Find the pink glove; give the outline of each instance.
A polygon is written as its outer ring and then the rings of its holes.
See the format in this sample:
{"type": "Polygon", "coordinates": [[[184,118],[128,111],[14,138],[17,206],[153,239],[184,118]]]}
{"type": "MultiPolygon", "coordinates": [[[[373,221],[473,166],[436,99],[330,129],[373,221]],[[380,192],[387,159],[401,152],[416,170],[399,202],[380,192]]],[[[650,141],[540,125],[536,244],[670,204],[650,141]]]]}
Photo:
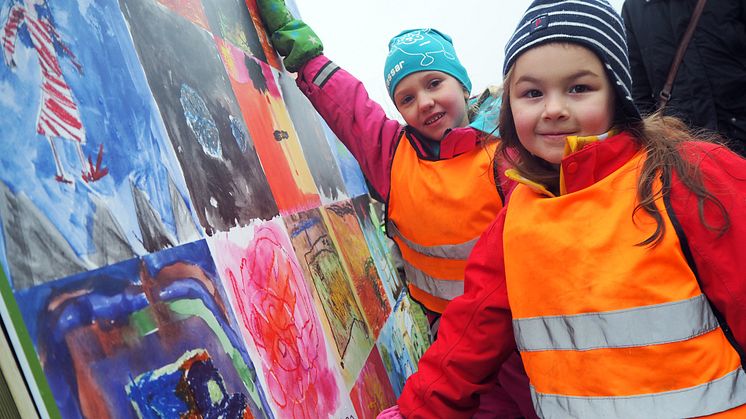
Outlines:
{"type": "Polygon", "coordinates": [[[380,412],[376,419],[404,419],[399,410],[399,409],[398,405],[391,407],[384,410],[384,411],[380,412]]]}

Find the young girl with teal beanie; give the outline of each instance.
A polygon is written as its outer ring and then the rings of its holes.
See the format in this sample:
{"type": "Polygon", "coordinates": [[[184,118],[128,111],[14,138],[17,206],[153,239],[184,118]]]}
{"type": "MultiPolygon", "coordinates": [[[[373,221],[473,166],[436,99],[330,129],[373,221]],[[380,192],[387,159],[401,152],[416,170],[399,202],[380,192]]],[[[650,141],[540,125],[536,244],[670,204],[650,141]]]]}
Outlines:
{"type": "MultiPolygon", "coordinates": [[[[324,56],[321,41],[305,23],[293,17],[282,0],[258,0],[258,6],[273,43],[288,70],[297,73],[297,84],[329,126],[356,158],[374,194],[382,198],[386,206],[387,233],[397,244],[401,252],[410,295],[426,308],[433,324],[451,300],[464,293],[463,276],[467,258],[476,240],[501,209],[511,182],[503,177],[503,163],[494,159],[499,140],[496,136],[496,123],[499,107],[498,90],[490,90],[470,103],[471,82],[454,49],[451,37],[437,30],[424,28],[403,31],[391,39],[384,69],[384,79],[388,93],[407,125],[386,117],[381,106],[370,99],[362,83],[324,56]]],[[[533,416],[527,382],[519,357],[516,353],[492,382],[502,385],[492,392],[485,415],[504,417],[533,416]]]]}

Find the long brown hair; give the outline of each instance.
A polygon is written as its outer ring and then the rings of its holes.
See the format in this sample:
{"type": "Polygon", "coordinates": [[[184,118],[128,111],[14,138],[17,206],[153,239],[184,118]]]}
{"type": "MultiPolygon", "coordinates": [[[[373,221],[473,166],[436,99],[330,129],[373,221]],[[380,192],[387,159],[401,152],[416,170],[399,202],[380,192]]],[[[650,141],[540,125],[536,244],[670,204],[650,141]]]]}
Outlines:
{"type": "MultiPolygon", "coordinates": [[[[656,201],[670,193],[670,182],[674,173],[682,184],[696,196],[700,221],[708,229],[721,235],[725,233],[730,226],[729,216],[724,206],[705,186],[699,164],[694,158],[683,158],[682,153],[684,143],[695,141],[723,143],[722,138],[715,133],[690,129],[680,120],[657,112],[638,120],[630,121],[618,112],[614,119],[615,127],[628,132],[636,139],[646,155],[637,187],[638,203],[633,213],[643,210],[656,221],[656,231],[638,246],[657,245],[665,234],[665,225],[656,201]],[[718,225],[712,225],[705,219],[704,210],[706,201],[712,203],[722,215],[722,222],[718,225]],[[662,180],[660,188],[655,188],[657,178],[662,180]]],[[[500,132],[502,140],[497,151],[511,165],[523,176],[546,187],[556,195],[559,190],[560,175],[557,167],[532,154],[521,144],[516,131],[510,104],[510,83],[513,72],[512,68],[507,72],[503,85],[503,98],[500,113],[500,132]]]]}

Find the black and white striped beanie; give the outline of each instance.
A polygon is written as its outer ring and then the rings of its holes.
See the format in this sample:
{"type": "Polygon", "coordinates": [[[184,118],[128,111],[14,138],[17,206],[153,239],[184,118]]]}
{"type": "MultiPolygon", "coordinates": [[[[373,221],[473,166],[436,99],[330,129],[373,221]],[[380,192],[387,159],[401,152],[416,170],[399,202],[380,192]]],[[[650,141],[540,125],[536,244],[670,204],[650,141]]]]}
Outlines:
{"type": "Polygon", "coordinates": [[[606,0],[534,0],[521,19],[519,24],[506,46],[503,74],[504,76],[519,56],[530,48],[554,41],[576,43],[588,48],[596,54],[604,65],[608,76],[617,94],[617,102],[620,106],[626,120],[640,120],[641,116],[631,97],[631,88],[632,84],[626,39],[622,18],[606,0]]]}

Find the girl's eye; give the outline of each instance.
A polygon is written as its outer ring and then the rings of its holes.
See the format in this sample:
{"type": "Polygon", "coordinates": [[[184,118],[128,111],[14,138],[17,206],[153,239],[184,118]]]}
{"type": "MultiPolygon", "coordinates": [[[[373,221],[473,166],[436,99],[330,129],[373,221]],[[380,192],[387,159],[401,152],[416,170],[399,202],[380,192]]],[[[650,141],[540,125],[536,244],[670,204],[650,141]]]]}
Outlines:
{"type": "Polygon", "coordinates": [[[401,105],[405,105],[409,103],[413,100],[413,97],[411,96],[404,96],[399,100],[399,104],[401,105]]]}
{"type": "Polygon", "coordinates": [[[429,88],[433,88],[437,87],[441,84],[442,80],[438,79],[434,79],[430,81],[428,86],[429,88]]]}
{"type": "Polygon", "coordinates": [[[529,98],[535,98],[540,97],[542,96],[542,92],[536,89],[532,89],[525,92],[524,95],[525,96],[529,98]]]}
{"type": "Polygon", "coordinates": [[[570,93],[582,93],[586,92],[590,90],[588,86],[586,85],[575,85],[570,89],[570,93]]]}

